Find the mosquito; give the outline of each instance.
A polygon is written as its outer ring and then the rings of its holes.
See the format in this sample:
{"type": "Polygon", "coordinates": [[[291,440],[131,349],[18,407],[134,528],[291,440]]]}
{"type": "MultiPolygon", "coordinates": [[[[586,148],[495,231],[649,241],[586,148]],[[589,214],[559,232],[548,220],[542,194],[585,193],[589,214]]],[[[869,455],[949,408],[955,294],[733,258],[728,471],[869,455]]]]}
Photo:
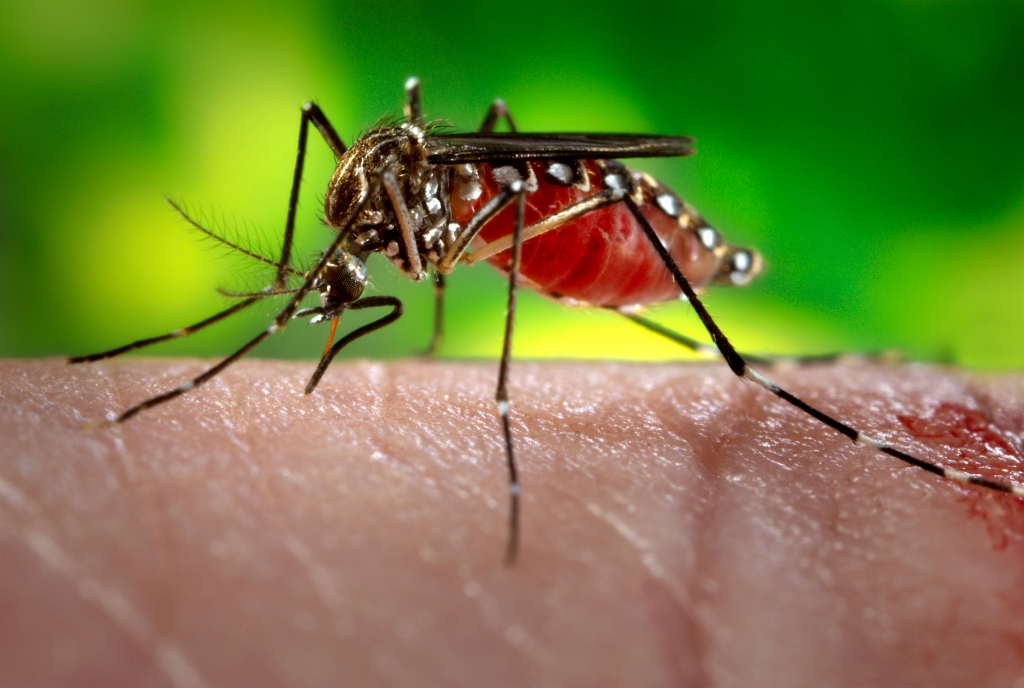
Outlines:
{"type": "Polygon", "coordinates": [[[310,318],[311,324],[331,322],[328,344],[304,391],[312,393],[335,356],[350,343],[398,320],[404,304],[394,296],[364,296],[369,255],[381,252],[401,273],[418,282],[433,276],[436,309],[430,351],[437,349],[442,333],[445,276],[458,265],[486,261],[508,277],[508,302],[495,398],[509,477],[509,511],[505,561],[511,565],[518,556],[520,533],[520,484],[511,428],[507,385],[518,290],[524,286],[563,303],[613,309],[636,323],[695,351],[720,355],[736,376],[749,380],[846,437],[937,476],[1024,497],[1024,487],[958,471],[917,458],[872,437],[797,398],[752,368],[750,364],[772,362],[738,353],[703,305],[697,293],[712,285],[744,286],[760,273],[763,261],[754,250],[729,244],[698,212],[653,177],[627,168],[619,158],[678,157],[694,153],[693,139],[683,136],[571,133],[519,133],[504,101],[493,101],[477,133],[450,133],[444,124],[424,122],[419,81],[414,76],[405,83],[404,119],[375,127],[347,147],[320,108],[310,101],[302,109],[297,154],[280,257],[274,261],[215,234],[172,204],[197,229],[227,246],[274,267],[275,280],[262,291],[233,295],[239,302],[205,320],[164,335],[141,340],[105,352],[70,359],[71,363],[95,361],[194,333],[269,297],[289,297],[270,325],[236,351],[185,384],[142,401],[103,424],[114,425],[200,387],[295,318],[310,318]],[[310,125],[315,127],[338,160],[324,200],[324,221],[336,234],[311,269],[303,272],[292,266],[293,235],[310,125]],[[715,345],[707,345],[665,329],[637,314],[648,305],[680,299],[689,302],[715,345]],[[339,320],[346,310],[391,308],[385,315],[334,340],[339,320]],[[300,308],[305,296],[319,293],[320,306],[300,308]],[[509,133],[494,132],[503,121],[509,133]]]}

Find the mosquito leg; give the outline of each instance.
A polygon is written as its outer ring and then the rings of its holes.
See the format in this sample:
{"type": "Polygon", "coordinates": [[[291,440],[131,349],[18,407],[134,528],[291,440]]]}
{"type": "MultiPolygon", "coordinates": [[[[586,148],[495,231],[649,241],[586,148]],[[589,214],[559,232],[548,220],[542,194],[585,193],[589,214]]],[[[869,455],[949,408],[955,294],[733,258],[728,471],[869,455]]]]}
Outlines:
{"type": "MultiPolygon", "coordinates": [[[[656,322],[632,313],[625,313],[611,308],[631,321],[646,329],[670,340],[686,348],[695,353],[711,356],[721,357],[721,353],[716,346],[704,343],[676,332],[656,322]]],[[[744,354],[744,358],[749,362],[763,363],[768,361],[744,354]]]]}
{"type": "Polygon", "coordinates": [[[96,361],[114,357],[127,352],[166,341],[186,336],[226,318],[251,305],[263,297],[276,295],[269,292],[265,294],[251,295],[243,301],[223,311],[192,325],[164,335],[140,340],[108,351],[90,355],[69,358],[69,363],[73,364],[96,361]]]}
{"type": "MultiPolygon", "coordinates": [[[[284,253],[281,262],[276,262],[247,249],[216,234],[191,217],[178,203],[168,199],[168,203],[192,226],[206,235],[242,254],[278,268],[278,274],[275,280],[276,289],[272,288],[259,292],[240,294],[220,292],[227,296],[246,300],[200,322],[164,335],[140,340],[99,354],[69,358],[70,363],[92,362],[114,357],[130,351],[188,335],[226,318],[243,309],[260,299],[294,292],[294,290],[283,290],[284,278],[288,275],[306,277],[288,266],[295,207],[297,200],[297,187],[293,182],[292,197],[289,207],[289,220],[286,228],[284,253]]],[[[300,134],[299,153],[295,178],[300,179],[305,150],[308,122],[312,121],[325,136],[332,148],[336,145],[344,146],[317,106],[309,102],[304,110],[300,134]],[[332,136],[336,143],[332,143],[328,135],[332,136]]]]}
{"type": "MultiPolygon", "coordinates": [[[[802,365],[833,362],[846,358],[854,358],[885,363],[893,363],[903,361],[902,357],[896,352],[882,351],[863,354],[841,352],[793,356],[787,355],[758,355],[743,353],[741,355],[747,363],[771,366],[785,364],[802,365]]],[[[613,307],[611,309],[640,326],[672,341],[696,353],[708,356],[721,357],[721,352],[713,345],[707,344],[678,333],[658,323],[633,313],[622,312],[613,307]]]]}
{"type": "MultiPolygon", "coordinates": [[[[103,353],[68,359],[72,363],[94,361],[116,356],[129,351],[190,334],[230,316],[247,307],[261,298],[276,295],[283,290],[288,274],[298,274],[289,265],[294,231],[295,217],[308,136],[308,127],[311,121],[338,157],[345,153],[346,147],[319,107],[310,101],[303,106],[296,163],[290,195],[281,259],[275,263],[277,270],[274,286],[258,296],[254,295],[224,311],[193,325],[162,336],[141,340],[103,353]]],[[[157,397],[147,400],[123,413],[113,422],[122,422],[141,411],[173,398],[201,384],[246,353],[279,327],[283,314],[285,323],[297,307],[299,302],[312,287],[313,281],[324,265],[318,264],[317,269],[311,276],[305,276],[305,283],[272,326],[237,352],[189,383],[157,397]]],[[[170,203],[190,223],[208,235],[251,257],[265,259],[217,236],[203,227],[186,214],[176,203],[170,203]]],[[[365,195],[361,204],[357,204],[360,211],[365,201],[365,195]]],[[[326,263],[326,258],[322,258],[320,263],[326,263]]]]}
{"type": "Polygon", "coordinates": [[[322,358],[305,389],[306,394],[312,393],[335,356],[346,346],[355,340],[382,328],[398,319],[403,313],[403,305],[398,298],[389,296],[374,296],[364,298],[347,305],[345,308],[354,310],[366,308],[390,306],[392,311],[379,319],[361,327],[346,335],[332,346],[322,358]]]}
{"type": "Polygon", "coordinates": [[[130,408],[112,420],[102,425],[106,426],[120,423],[149,408],[164,403],[201,385],[218,374],[234,362],[245,355],[278,329],[275,323],[266,329],[235,352],[198,376],[174,389],[146,400],[130,408]]]}
{"type": "MultiPolygon", "coordinates": [[[[610,189],[595,194],[566,207],[559,211],[546,216],[537,222],[524,228],[521,233],[523,242],[554,230],[571,221],[600,208],[620,201],[625,193],[619,189],[610,189]]],[[[463,254],[458,261],[464,264],[473,264],[491,257],[509,249],[513,242],[513,235],[505,235],[475,249],[472,253],[463,254]]]]}
{"type": "Polygon", "coordinates": [[[466,250],[471,242],[488,222],[512,202],[515,198],[515,194],[506,187],[489,200],[467,223],[459,232],[441,260],[436,265],[437,271],[442,274],[448,274],[466,250]]]}
{"type": "Polygon", "coordinates": [[[283,287],[290,268],[290,260],[298,202],[307,144],[309,123],[315,126],[338,159],[346,152],[346,146],[320,108],[314,102],[308,102],[303,105],[296,161],[290,193],[281,257],[277,264],[278,269],[274,284],[278,288],[283,287]]]}
{"type": "Polygon", "coordinates": [[[479,129],[479,133],[492,133],[498,122],[503,119],[512,133],[517,131],[516,127],[505,102],[501,99],[496,99],[491,104],[479,129]]]}
{"type": "Polygon", "coordinates": [[[423,124],[422,108],[421,103],[420,80],[414,76],[408,78],[405,84],[406,100],[404,108],[404,113],[409,124],[420,126],[423,124]]]}
{"type": "Polygon", "coordinates": [[[444,307],[444,302],[445,284],[444,275],[434,269],[432,272],[434,279],[434,310],[433,329],[430,342],[424,354],[427,358],[435,356],[441,344],[443,333],[444,307]]]}
{"type": "Polygon", "coordinates": [[[385,171],[382,178],[382,184],[394,210],[400,230],[400,236],[407,263],[407,273],[413,280],[420,281],[423,277],[423,267],[415,237],[413,222],[407,207],[397,180],[392,172],[385,171]]]}
{"type": "Polygon", "coordinates": [[[518,275],[522,250],[522,231],[524,222],[526,191],[522,181],[515,181],[508,190],[516,196],[516,211],[513,232],[512,257],[509,272],[509,290],[504,340],[495,399],[502,425],[509,476],[510,503],[509,522],[509,532],[505,558],[506,564],[511,565],[517,559],[520,528],[519,516],[520,496],[520,488],[509,419],[509,401],[507,389],[508,372],[511,359],[511,349],[517,297],[518,275]]]}
{"type": "Polygon", "coordinates": [[[946,468],[913,456],[865,434],[810,405],[780,387],[750,367],[744,357],[738,353],[706,309],[656,233],[633,200],[627,195],[623,200],[639,224],[693,308],[731,370],[739,377],[754,382],[783,400],[855,442],[872,447],[905,463],[939,476],[966,484],[973,484],[1024,497],[1024,486],[990,479],[946,468]]]}
{"type": "MultiPolygon", "coordinates": [[[[710,356],[721,357],[721,353],[716,346],[698,341],[669,329],[658,323],[633,313],[623,312],[615,308],[610,308],[640,326],[663,337],[667,338],[695,353],[710,356]]],[[[765,358],[754,355],[743,354],[744,359],[749,363],[754,363],[770,365],[774,363],[779,359],[765,358]]]]}

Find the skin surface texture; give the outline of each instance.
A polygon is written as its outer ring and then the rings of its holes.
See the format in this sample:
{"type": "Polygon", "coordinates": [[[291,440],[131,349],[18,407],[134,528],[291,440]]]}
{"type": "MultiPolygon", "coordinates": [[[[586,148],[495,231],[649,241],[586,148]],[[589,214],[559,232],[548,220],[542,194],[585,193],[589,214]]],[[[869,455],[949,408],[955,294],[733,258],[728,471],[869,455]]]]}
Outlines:
{"type": "MultiPolygon", "coordinates": [[[[1024,678],[1024,505],[1020,499],[942,480],[839,436],[717,364],[513,363],[511,382],[512,418],[524,492],[522,547],[515,567],[502,565],[507,523],[507,473],[493,398],[496,364],[423,361],[336,364],[310,397],[302,393],[312,365],[244,360],[198,390],[110,429],[84,428],[199,373],[207,361],[141,359],[74,366],[55,360],[0,363],[0,685],[323,686],[1008,686],[1024,678]]],[[[933,367],[849,362],[769,371],[775,381],[830,413],[925,459],[1020,482],[1023,478],[1024,382],[1018,377],[986,378],[933,367]]]]}

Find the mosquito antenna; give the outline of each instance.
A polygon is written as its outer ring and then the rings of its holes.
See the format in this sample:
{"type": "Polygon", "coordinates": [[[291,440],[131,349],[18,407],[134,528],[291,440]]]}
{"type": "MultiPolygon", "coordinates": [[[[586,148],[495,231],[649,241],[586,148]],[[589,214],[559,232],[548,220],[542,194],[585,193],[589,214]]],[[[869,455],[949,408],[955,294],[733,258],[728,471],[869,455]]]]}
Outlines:
{"type": "Polygon", "coordinates": [[[294,294],[298,289],[276,290],[270,290],[255,292],[236,292],[218,288],[217,292],[221,295],[228,298],[267,297],[294,294]]]}
{"type": "Polygon", "coordinates": [[[272,292],[267,294],[251,295],[243,301],[200,322],[164,335],[140,340],[105,352],[83,356],[68,358],[69,363],[73,364],[96,361],[114,357],[138,349],[173,339],[184,337],[226,318],[240,311],[266,296],[273,296],[272,292]]]}
{"type": "Polygon", "coordinates": [[[943,467],[931,462],[915,457],[868,435],[834,418],[805,402],[782,388],[750,367],[744,357],[738,353],[701,302],[696,293],[634,201],[627,194],[623,200],[670,272],[686,298],[695,311],[733,373],[739,377],[754,382],[783,400],[855,442],[872,447],[905,463],[939,476],[966,484],[973,484],[1024,497],[1024,486],[991,479],[943,467]]]}
{"type": "MultiPolygon", "coordinates": [[[[185,221],[189,223],[192,227],[218,242],[244,255],[274,267],[279,267],[277,262],[258,253],[243,247],[221,236],[209,229],[193,218],[177,203],[173,200],[168,198],[167,201],[171,207],[179,213],[185,221]]],[[[288,267],[286,269],[288,273],[294,276],[305,277],[303,273],[288,267]]]]}
{"type": "MultiPolygon", "coordinates": [[[[230,298],[241,298],[245,300],[199,322],[163,335],[139,340],[107,351],[89,355],[69,358],[69,363],[73,364],[97,361],[115,357],[128,352],[171,340],[187,336],[225,319],[246,308],[261,299],[294,293],[298,290],[276,290],[269,288],[256,292],[240,293],[218,290],[221,294],[230,298]]],[[[278,268],[276,262],[241,246],[217,234],[194,219],[175,201],[167,199],[168,203],[193,227],[214,240],[244,255],[278,268]]],[[[288,274],[306,278],[306,274],[287,267],[288,274]]]]}

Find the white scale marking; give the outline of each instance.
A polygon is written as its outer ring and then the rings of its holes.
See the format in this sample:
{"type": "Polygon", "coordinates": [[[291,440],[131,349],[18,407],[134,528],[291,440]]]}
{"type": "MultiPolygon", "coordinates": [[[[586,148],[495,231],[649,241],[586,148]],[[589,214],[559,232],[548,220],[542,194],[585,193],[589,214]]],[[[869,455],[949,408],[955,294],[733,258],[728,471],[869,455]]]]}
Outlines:
{"type": "Polygon", "coordinates": [[[522,178],[518,170],[512,166],[503,166],[493,168],[492,174],[496,182],[503,187],[510,187],[516,181],[521,181],[522,178]]]}
{"type": "Polygon", "coordinates": [[[553,162],[547,166],[546,175],[550,177],[560,184],[566,185],[572,182],[573,176],[573,171],[567,164],[559,162],[553,162]]]}
{"type": "Polygon", "coordinates": [[[718,247],[721,243],[719,233],[714,229],[710,227],[702,227],[696,231],[699,240],[704,248],[711,251],[718,247]]]}
{"type": "Polygon", "coordinates": [[[438,182],[435,176],[430,176],[425,183],[424,188],[424,196],[429,198],[437,195],[438,187],[438,182]]]}
{"type": "Polygon", "coordinates": [[[618,191],[626,191],[625,181],[621,175],[615,174],[611,174],[604,177],[604,184],[609,187],[618,191]]]}
{"type": "Polygon", "coordinates": [[[665,213],[673,218],[677,218],[682,212],[682,205],[679,199],[673,195],[668,193],[664,193],[656,197],[656,202],[659,208],[665,213]]]}
{"type": "Polygon", "coordinates": [[[733,262],[734,270],[740,272],[745,273],[750,270],[752,262],[750,254],[744,251],[742,251],[735,254],[733,258],[733,262]]]}

